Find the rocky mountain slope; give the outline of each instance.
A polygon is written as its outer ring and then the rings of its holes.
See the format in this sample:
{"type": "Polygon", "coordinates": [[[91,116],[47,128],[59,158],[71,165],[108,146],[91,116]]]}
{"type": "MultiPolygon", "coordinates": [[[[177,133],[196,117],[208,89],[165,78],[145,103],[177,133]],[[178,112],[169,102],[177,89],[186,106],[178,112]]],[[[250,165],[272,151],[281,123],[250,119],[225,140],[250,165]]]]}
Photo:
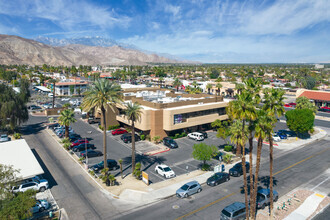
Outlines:
{"type": "Polygon", "coordinates": [[[0,35],[0,64],[20,64],[39,65],[46,64],[55,66],[62,65],[68,66],[73,65],[144,65],[148,63],[184,63],[180,61],[163,57],[154,54],[147,54],[135,49],[124,48],[116,45],[109,47],[92,46],[82,45],[69,45],[58,47],[48,45],[32,40],[16,36],[6,35],[0,35]]]}

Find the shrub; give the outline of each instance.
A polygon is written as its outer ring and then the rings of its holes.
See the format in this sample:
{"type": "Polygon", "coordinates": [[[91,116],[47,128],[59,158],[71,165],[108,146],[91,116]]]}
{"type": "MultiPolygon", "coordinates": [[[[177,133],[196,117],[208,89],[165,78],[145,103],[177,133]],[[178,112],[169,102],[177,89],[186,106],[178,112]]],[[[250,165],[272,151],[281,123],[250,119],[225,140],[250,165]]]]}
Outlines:
{"type": "Polygon", "coordinates": [[[114,130],[120,128],[120,125],[109,125],[108,130],[114,130]]]}
{"type": "Polygon", "coordinates": [[[70,142],[69,138],[64,138],[64,140],[63,138],[61,142],[64,144],[66,143],[70,143],[70,142]]]}
{"type": "Polygon", "coordinates": [[[100,128],[103,132],[103,126],[99,125],[99,130],[100,128]]]}
{"type": "Polygon", "coordinates": [[[80,163],[83,163],[84,157],[80,157],[79,160],[80,163]]]}
{"type": "Polygon", "coordinates": [[[95,176],[95,172],[93,170],[89,170],[89,173],[93,176],[95,176]]]}
{"type": "Polygon", "coordinates": [[[157,145],[160,141],[160,136],[154,136],[153,139],[153,140],[157,145]]]}
{"type": "Polygon", "coordinates": [[[62,146],[67,150],[69,150],[69,148],[71,144],[70,143],[66,143],[62,146]]]}
{"type": "Polygon", "coordinates": [[[232,156],[233,155],[227,154],[223,156],[223,159],[224,163],[228,164],[229,163],[231,162],[232,156]]]}
{"type": "Polygon", "coordinates": [[[229,152],[231,152],[233,147],[234,146],[228,145],[227,144],[224,148],[224,151],[229,152]]]}
{"type": "Polygon", "coordinates": [[[19,133],[14,133],[13,137],[16,139],[21,139],[21,134],[19,133]]]}
{"type": "Polygon", "coordinates": [[[174,139],[180,138],[180,134],[178,133],[176,133],[174,137],[174,139]]]}
{"type": "Polygon", "coordinates": [[[146,138],[149,142],[151,139],[150,135],[146,135],[146,138]]]}
{"type": "Polygon", "coordinates": [[[211,169],[211,165],[207,164],[203,164],[201,168],[203,171],[210,171],[211,169]]]}
{"type": "Polygon", "coordinates": [[[135,169],[133,172],[133,175],[137,178],[135,179],[140,179],[141,175],[141,173],[142,173],[140,169],[141,169],[141,163],[138,162],[137,164],[136,162],[135,169]]]}
{"type": "Polygon", "coordinates": [[[182,131],[181,137],[183,137],[187,136],[187,133],[183,132],[182,131]]]}
{"type": "Polygon", "coordinates": [[[131,132],[131,128],[126,128],[126,129],[129,134],[131,132]]]}
{"type": "Polygon", "coordinates": [[[145,140],[145,135],[142,134],[140,137],[141,140],[145,140]]]}

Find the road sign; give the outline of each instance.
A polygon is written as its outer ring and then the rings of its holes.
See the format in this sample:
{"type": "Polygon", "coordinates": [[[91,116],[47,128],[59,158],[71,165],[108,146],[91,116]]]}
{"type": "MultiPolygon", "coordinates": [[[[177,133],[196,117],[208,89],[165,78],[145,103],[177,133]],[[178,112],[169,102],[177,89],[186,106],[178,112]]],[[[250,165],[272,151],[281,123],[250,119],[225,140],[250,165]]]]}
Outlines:
{"type": "Polygon", "coordinates": [[[148,174],[146,172],[142,171],[142,181],[148,185],[149,185],[149,181],[148,174]]]}

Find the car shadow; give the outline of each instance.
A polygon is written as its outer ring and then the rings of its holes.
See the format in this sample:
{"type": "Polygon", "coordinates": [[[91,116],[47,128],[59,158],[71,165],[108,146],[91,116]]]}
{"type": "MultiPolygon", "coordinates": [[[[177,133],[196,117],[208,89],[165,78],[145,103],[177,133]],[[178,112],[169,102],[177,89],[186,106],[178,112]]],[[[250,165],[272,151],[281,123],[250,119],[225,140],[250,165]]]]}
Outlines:
{"type": "Polygon", "coordinates": [[[44,172],[43,177],[44,178],[48,181],[49,185],[49,189],[50,188],[57,185],[57,182],[56,181],[51,174],[47,167],[44,163],[35,149],[31,149],[32,152],[36,158],[42,168],[44,172]]]}

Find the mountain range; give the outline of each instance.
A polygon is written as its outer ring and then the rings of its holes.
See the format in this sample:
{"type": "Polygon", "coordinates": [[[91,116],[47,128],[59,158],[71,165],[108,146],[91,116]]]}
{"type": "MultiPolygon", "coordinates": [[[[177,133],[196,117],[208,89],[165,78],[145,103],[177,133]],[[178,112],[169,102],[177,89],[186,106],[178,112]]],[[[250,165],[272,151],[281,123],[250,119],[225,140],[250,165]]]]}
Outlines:
{"type": "Polygon", "coordinates": [[[46,64],[56,66],[62,65],[66,66],[77,65],[145,65],[148,63],[191,63],[191,62],[168,58],[160,55],[143,52],[137,49],[132,45],[124,45],[110,39],[106,39],[99,37],[88,37],[69,39],[59,39],[39,37],[34,40],[24,38],[12,35],[0,35],[0,64],[20,64],[39,65],[46,64]]]}

